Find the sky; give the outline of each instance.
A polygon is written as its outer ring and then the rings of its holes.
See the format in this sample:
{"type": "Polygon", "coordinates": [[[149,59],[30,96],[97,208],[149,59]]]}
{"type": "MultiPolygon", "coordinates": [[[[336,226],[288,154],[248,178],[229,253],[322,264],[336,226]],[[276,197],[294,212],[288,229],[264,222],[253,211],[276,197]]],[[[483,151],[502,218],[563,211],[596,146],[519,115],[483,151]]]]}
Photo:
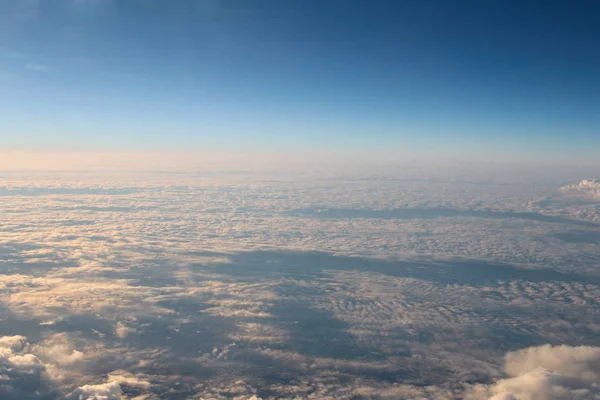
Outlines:
{"type": "Polygon", "coordinates": [[[327,153],[346,152],[430,153],[547,159],[560,156],[577,160],[594,160],[600,147],[600,3],[592,1],[568,2],[544,1],[328,1],[296,0],[251,1],[183,0],[0,0],[0,149],[12,151],[195,151],[204,152],[311,151],[327,153]]]}

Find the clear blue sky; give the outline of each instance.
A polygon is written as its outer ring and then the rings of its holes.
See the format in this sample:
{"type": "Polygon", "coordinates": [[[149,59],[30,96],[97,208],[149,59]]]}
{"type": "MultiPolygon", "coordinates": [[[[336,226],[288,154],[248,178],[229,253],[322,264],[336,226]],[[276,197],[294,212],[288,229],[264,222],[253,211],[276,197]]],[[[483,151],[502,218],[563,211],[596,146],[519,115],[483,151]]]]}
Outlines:
{"type": "Polygon", "coordinates": [[[600,149],[600,1],[429,1],[275,0],[271,1],[157,0],[0,0],[0,148],[9,149],[107,150],[317,148],[420,148],[527,151],[538,154],[561,152],[597,154],[600,149]]]}

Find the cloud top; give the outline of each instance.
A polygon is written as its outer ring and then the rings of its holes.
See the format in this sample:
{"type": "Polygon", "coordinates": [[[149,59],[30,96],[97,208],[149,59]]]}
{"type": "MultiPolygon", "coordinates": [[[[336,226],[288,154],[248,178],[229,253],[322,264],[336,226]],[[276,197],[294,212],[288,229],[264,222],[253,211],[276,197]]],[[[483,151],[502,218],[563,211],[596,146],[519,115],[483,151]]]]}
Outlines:
{"type": "Polygon", "coordinates": [[[584,399],[600,399],[600,348],[588,346],[555,346],[545,345],[508,353],[505,358],[505,372],[511,377],[497,381],[491,385],[478,385],[466,398],[472,400],[510,400],[514,399],[525,400],[534,400],[538,399],[551,400],[584,399]]]}
{"type": "Polygon", "coordinates": [[[561,191],[565,193],[579,193],[590,196],[596,197],[600,197],[600,181],[596,179],[584,179],[575,184],[562,187],[561,191]]]}
{"type": "Polygon", "coordinates": [[[95,385],[85,385],[78,388],[66,397],[67,400],[120,400],[122,392],[119,383],[115,382],[95,385]]]}

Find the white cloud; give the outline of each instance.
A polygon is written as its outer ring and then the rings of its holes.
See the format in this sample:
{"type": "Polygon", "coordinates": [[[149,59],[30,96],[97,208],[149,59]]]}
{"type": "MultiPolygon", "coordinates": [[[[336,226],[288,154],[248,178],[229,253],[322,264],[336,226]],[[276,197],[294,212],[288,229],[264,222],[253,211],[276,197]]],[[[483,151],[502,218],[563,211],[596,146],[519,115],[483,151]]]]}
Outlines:
{"type": "Polygon", "coordinates": [[[467,395],[467,399],[472,400],[484,399],[505,400],[513,399],[526,400],[558,400],[581,399],[592,400],[600,398],[600,347],[582,346],[578,347],[545,345],[508,353],[505,359],[505,371],[510,377],[499,381],[491,385],[480,385],[476,387],[467,395]]]}
{"type": "Polygon", "coordinates": [[[27,342],[27,338],[23,336],[19,335],[13,336],[6,336],[0,337],[0,349],[8,350],[13,351],[19,351],[24,347],[27,342]]]}
{"type": "Polygon", "coordinates": [[[0,339],[0,375],[2,378],[0,381],[0,398],[9,400],[26,399],[40,399],[49,398],[54,392],[53,385],[47,372],[47,366],[35,355],[27,352],[28,344],[25,337],[21,336],[5,336],[0,339]]]}
{"type": "Polygon", "coordinates": [[[565,346],[554,346],[547,345],[543,346],[530,348],[507,354],[506,359],[506,372],[513,376],[517,376],[539,367],[547,369],[564,375],[581,379],[590,383],[600,382],[600,347],[581,346],[577,347],[565,346]]]}
{"type": "Polygon", "coordinates": [[[583,179],[576,184],[562,187],[560,191],[567,193],[580,193],[584,195],[588,195],[593,197],[600,196],[600,181],[595,179],[583,179]]]}
{"type": "Polygon", "coordinates": [[[66,396],[66,400],[121,400],[122,391],[118,382],[110,382],[108,383],[93,385],[85,385],[78,388],[66,396]]]}
{"type": "Polygon", "coordinates": [[[121,322],[118,322],[115,328],[115,335],[122,339],[123,339],[128,336],[128,335],[136,332],[135,328],[132,328],[125,325],[121,322]]]}
{"type": "Polygon", "coordinates": [[[75,349],[73,344],[69,339],[65,333],[52,335],[32,347],[32,351],[34,352],[44,359],[59,366],[71,366],[80,363],[86,359],[86,355],[82,352],[75,349]]]}
{"type": "Polygon", "coordinates": [[[115,382],[121,385],[131,387],[138,388],[146,390],[152,387],[152,383],[133,374],[126,371],[121,371],[117,370],[110,373],[108,377],[108,383],[112,383],[115,382]]]}

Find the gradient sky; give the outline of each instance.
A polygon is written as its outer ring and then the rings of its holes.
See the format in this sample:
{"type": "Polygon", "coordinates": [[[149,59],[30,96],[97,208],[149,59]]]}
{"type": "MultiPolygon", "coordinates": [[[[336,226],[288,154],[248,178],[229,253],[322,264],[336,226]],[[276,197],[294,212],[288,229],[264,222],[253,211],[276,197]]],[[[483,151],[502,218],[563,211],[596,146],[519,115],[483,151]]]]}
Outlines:
{"type": "Polygon", "coordinates": [[[593,158],[600,148],[600,1],[427,1],[275,0],[271,1],[163,0],[0,0],[0,148],[26,150],[132,150],[371,149],[433,149],[453,151],[497,151],[552,155],[562,153],[593,158]]]}

